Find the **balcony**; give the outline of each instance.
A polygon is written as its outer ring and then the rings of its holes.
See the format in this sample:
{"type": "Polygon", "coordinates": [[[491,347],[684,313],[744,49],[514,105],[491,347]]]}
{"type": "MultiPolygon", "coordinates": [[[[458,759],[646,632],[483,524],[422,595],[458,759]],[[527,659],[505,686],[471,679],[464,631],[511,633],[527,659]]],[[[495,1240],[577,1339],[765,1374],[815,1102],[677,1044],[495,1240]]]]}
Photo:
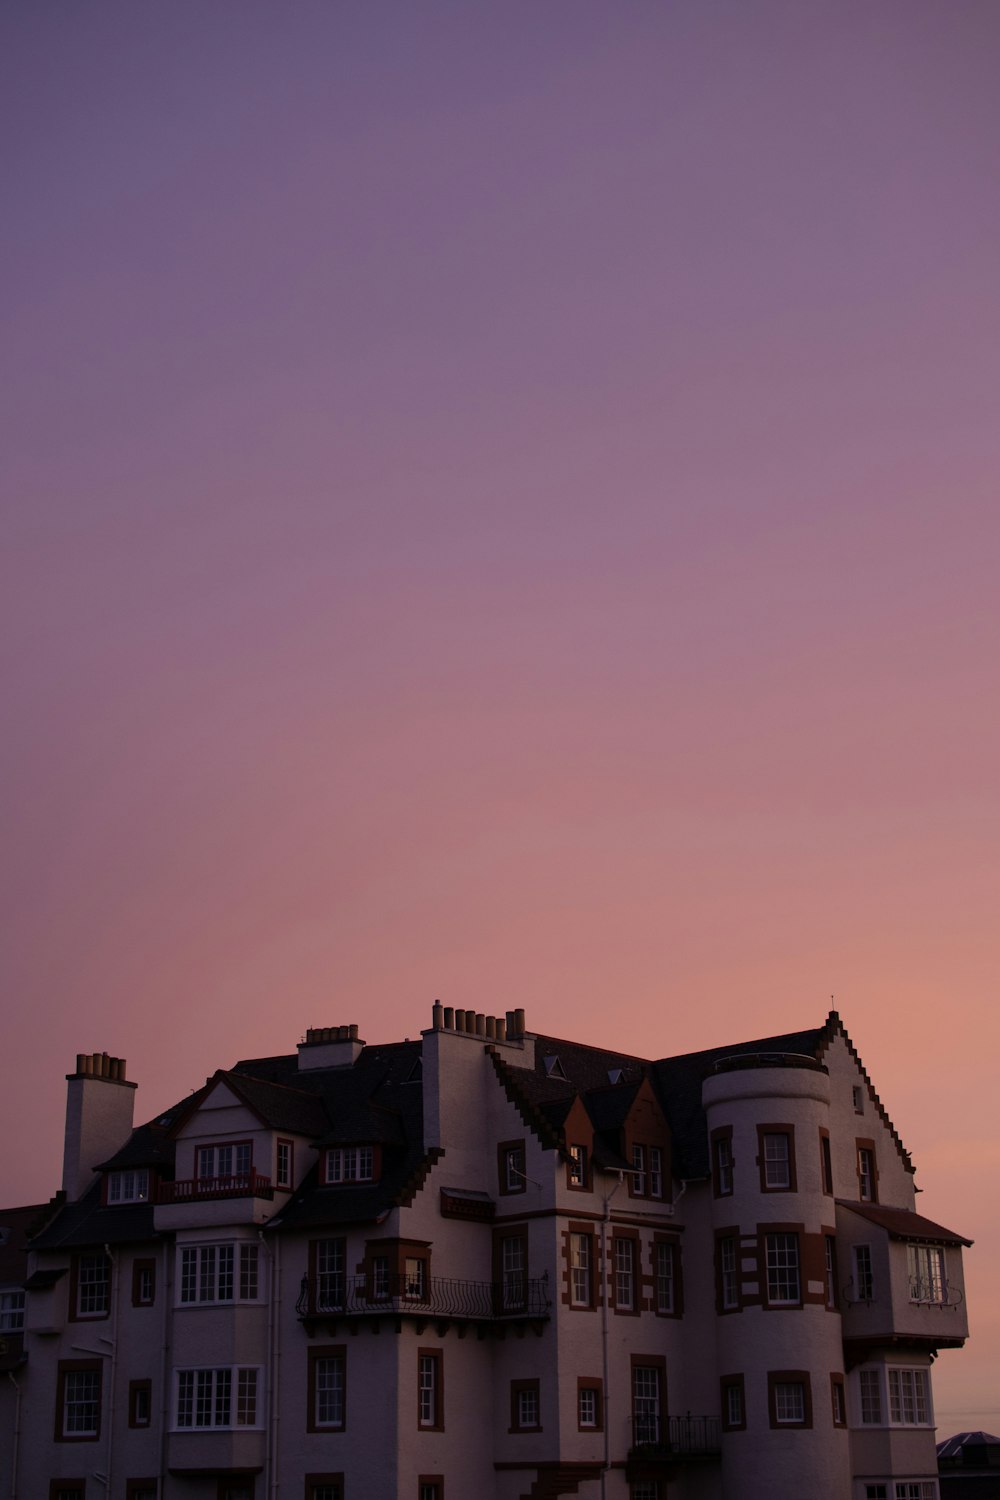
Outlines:
{"type": "Polygon", "coordinates": [[[550,1305],[547,1278],[509,1277],[500,1282],[431,1277],[416,1280],[402,1276],[388,1276],[370,1284],[364,1275],[317,1280],[303,1277],[296,1309],[305,1326],[345,1319],[377,1318],[383,1316],[414,1318],[420,1322],[435,1321],[501,1325],[548,1320],[550,1305]]]}
{"type": "Polygon", "coordinates": [[[270,1178],[252,1169],[247,1172],[225,1176],[203,1177],[160,1183],[156,1197],[157,1203],[162,1205],[191,1203],[248,1197],[273,1199],[274,1189],[270,1178]]]}
{"type": "Polygon", "coordinates": [[[629,1455],[630,1467],[636,1460],[640,1463],[673,1463],[716,1459],[721,1453],[721,1421],[719,1417],[703,1415],[661,1416],[657,1412],[637,1411],[632,1414],[632,1444],[629,1455]]]}

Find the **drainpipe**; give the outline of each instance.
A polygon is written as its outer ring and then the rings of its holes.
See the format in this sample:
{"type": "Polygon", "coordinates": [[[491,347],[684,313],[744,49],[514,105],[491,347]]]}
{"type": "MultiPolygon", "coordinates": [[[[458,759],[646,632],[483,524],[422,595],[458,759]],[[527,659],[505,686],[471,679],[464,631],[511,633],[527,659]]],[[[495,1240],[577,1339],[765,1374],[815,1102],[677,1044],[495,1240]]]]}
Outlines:
{"type": "Polygon", "coordinates": [[[105,1244],[104,1252],[111,1265],[111,1285],[110,1292],[111,1320],[110,1337],[99,1336],[99,1342],[110,1345],[109,1394],[109,1407],[107,1424],[107,1469],[106,1492],[110,1496],[112,1492],[114,1453],[113,1441],[116,1400],[116,1383],[120,1285],[121,1281],[118,1262],[112,1254],[110,1245],[105,1244]]]}
{"type": "MultiPolygon", "coordinates": [[[[272,1246],[267,1247],[270,1258],[270,1292],[268,1316],[268,1370],[270,1417],[267,1430],[266,1472],[269,1476],[271,1497],[275,1500],[279,1493],[280,1485],[278,1466],[280,1416],[279,1397],[280,1371],[280,1319],[277,1314],[280,1308],[281,1269],[280,1264],[280,1239],[274,1235],[272,1246]]],[[[262,1231],[258,1231],[262,1246],[264,1239],[262,1231]]]]}
{"type": "Polygon", "coordinates": [[[609,1347],[608,1302],[610,1291],[608,1280],[609,1270],[613,1277],[613,1267],[609,1268],[607,1249],[607,1227],[610,1222],[610,1201],[620,1189],[624,1180],[624,1172],[620,1170],[617,1174],[618,1180],[616,1186],[604,1198],[604,1209],[601,1232],[601,1272],[604,1283],[601,1288],[601,1318],[604,1415],[604,1457],[601,1475],[601,1498],[605,1500],[607,1475],[610,1468],[610,1413],[611,1409],[609,1371],[609,1347]]]}
{"type": "Polygon", "coordinates": [[[15,1406],[12,1439],[11,1475],[10,1493],[11,1500],[16,1500],[17,1494],[17,1478],[20,1426],[20,1416],[22,1389],[13,1372],[8,1370],[8,1378],[14,1388],[15,1394],[15,1406]]]}

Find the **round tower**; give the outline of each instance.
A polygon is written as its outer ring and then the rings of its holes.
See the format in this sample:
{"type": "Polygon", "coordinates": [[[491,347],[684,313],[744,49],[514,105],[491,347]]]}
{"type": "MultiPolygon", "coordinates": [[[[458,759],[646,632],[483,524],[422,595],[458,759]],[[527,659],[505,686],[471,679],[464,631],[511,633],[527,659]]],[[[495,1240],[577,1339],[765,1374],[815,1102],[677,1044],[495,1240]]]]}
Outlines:
{"type": "Polygon", "coordinates": [[[835,1216],[829,1168],[830,1083],[826,1068],[807,1055],[737,1054],[718,1061],[703,1086],[712,1161],[712,1221],[715,1243],[717,1353],[722,1402],[723,1490],[744,1500],[797,1500],[804,1495],[849,1495],[850,1465],[846,1420],[841,1322],[836,1306],[835,1216]]]}

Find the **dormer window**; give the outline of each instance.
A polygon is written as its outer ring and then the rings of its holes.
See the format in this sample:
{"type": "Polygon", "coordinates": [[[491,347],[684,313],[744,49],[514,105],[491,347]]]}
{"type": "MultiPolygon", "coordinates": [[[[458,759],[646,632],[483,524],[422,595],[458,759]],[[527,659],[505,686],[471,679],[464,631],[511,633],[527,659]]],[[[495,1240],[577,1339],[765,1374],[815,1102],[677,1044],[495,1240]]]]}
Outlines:
{"type": "Polygon", "coordinates": [[[326,1153],[325,1172],[326,1185],[342,1185],[356,1183],[366,1183],[375,1181],[375,1148],[370,1145],[329,1148],[326,1153]]]}
{"type": "Polygon", "coordinates": [[[608,1082],[612,1085],[619,1085],[624,1079],[624,1069],[618,1067],[614,1067],[607,1070],[608,1082]]]}
{"type": "Polygon", "coordinates": [[[543,1060],[547,1077],[558,1079],[565,1080],[567,1076],[557,1055],[546,1055],[543,1060]]]}
{"type": "Polygon", "coordinates": [[[106,1200],[108,1204],[136,1203],[149,1201],[149,1172],[145,1167],[141,1169],[114,1171],[107,1175],[107,1189],[106,1200]]]}

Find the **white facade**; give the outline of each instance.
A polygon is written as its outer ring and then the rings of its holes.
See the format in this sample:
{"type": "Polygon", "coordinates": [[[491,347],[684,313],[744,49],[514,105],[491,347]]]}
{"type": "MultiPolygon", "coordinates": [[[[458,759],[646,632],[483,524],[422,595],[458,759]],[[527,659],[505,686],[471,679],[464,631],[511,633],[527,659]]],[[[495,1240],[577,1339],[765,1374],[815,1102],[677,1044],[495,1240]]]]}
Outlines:
{"type": "Polygon", "coordinates": [[[588,1500],[929,1500],[937,1495],[930,1361],[939,1348],[960,1345],[966,1336],[960,1237],[915,1213],[912,1168],[836,1014],[816,1030],[655,1062],[525,1032],[522,1012],[500,1021],[438,1007],[421,1041],[366,1048],[353,1027],[311,1032],[293,1055],[242,1063],[135,1133],[120,1101],[135,1096],[117,1059],[89,1059],[72,1075],[63,1198],[30,1245],[23,1344],[0,1408],[7,1482],[13,1499],[356,1500],[579,1495],[588,1500]]]}

